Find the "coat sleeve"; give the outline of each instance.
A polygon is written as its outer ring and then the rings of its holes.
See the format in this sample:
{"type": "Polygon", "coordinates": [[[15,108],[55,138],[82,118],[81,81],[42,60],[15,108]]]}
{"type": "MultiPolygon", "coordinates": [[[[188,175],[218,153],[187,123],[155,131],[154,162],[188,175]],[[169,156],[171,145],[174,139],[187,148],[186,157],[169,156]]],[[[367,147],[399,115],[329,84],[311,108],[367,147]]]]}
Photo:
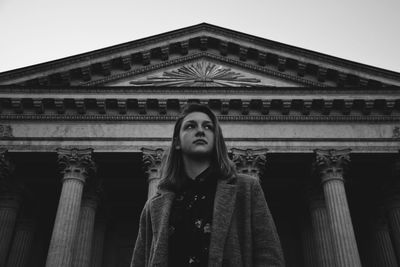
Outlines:
{"type": "Polygon", "coordinates": [[[252,186],[252,224],[253,246],[253,260],[254,266],[270,266],[278,267],[285,266],[282,249],[275,225],[267,204],[262,188],[258,180],[254,179],[252,186]]]}
{"type": "Polygon", "coordinates": [[[151,246],[152,236],[151,218],[149,212],[148,201],[143,209],[140,217],[138,234],[133,252],[131,263],[130,267],[143,267],[148,265],[150,249],[151,246]]]}

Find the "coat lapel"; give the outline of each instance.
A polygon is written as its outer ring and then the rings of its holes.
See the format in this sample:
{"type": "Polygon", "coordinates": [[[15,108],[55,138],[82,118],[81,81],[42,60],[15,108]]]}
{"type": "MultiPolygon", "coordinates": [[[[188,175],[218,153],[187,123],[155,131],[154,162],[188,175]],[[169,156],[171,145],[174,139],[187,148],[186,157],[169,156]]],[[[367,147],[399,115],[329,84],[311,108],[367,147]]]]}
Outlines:
{"type": "Polygon", "coordinates": [[[161,266],[167,266],[168,262],[168,238],[169,218],[172,202],[174,198],[175,194],[169,191],[162,191],[159,196],[154,197],[151,202],[150,211],[152,224],[153,234],[155,236],[154,253],[153,252],[154,257],[150,261],[150,265],[161,266]]]}
{"type": "Polygon", "coordinates": [[[209,266],[213,266],[217,263],[222,261],[222,257],[225,243],[235,205],[236,197],[236,184],[230,184],[228,180],[219,180],[215,197],[214,206],[211,237],[209,251],[209,266]]]}

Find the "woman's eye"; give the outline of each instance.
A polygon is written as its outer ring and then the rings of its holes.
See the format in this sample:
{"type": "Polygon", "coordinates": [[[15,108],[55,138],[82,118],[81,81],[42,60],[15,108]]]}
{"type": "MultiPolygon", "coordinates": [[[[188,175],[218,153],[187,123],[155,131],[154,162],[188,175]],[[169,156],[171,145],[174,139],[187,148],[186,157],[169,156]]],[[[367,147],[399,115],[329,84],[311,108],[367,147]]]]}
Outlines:
{"type": "Polygon", "coordinates": [[[213,130],[213,126],[211,125],[207,125],[206,124],[205,129],[209,130],[213,130]]]}

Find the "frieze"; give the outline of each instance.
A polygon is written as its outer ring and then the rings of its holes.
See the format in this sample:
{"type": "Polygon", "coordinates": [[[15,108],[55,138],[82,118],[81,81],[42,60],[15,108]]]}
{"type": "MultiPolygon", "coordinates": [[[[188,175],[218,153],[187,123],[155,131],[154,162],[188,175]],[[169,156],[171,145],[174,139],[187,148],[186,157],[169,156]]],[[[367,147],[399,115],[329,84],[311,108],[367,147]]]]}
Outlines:
{"type": "MultiPolygon", "coordinates": [[[[267,145],[269,153],[312,153],[314,148],[325,149],[330,149],[333,147],[336,149],[340,149],[351,148],[353,153],[382,153],[393,154],[398,152],[400,146],[398,144],[394,145],[389,145],[385,140],[381,140],[380,145],[372,146],[363,142],[356,144],[353,142],[350,147],[347,143],[344,144],[338,139],[334,146],[328,139],[329,145],[322,144],[319,142],[314,145],[313,143],[306,140],[300,145],[297,143],[289,146],[287,145],[276,145],[273,143],[267,145]]],[[[7,145],[8,149],[14,152],[24,152],[28,151],[47,152],[53,152],[60,144],[49,144],[49,139],[47,139],[45,144],[32,144],[32,142],[23,143],[13,144],[11,143],[7,145]]],[[[144,145],[141,143],[135,146],[134,141],[136,140],[131,140],[133,145],[115,145],[117,144],[109,145],[92,145],[92,148],[96,150],[115,152],[128,152],[139,153],[144,145]]],[[[88,139],[84,139],[81,143],[76,143],[70,146],[66,145],[64,147],[74,148],[79,147],[86,148],[88,139]]],[[[151,139],[147,143],[155,146],[159,145],[158,141],[153,143],[151,139]]],[[[167,141],[161,141],[164,145],[170,143],[167,141]]],[[[279,139],[274,141],[281,143],[279,139]]],[[[358,139],[354,141],[360,141],[358,139]]],[[[233,140],[229,141],[233,143],[233,140]]],[[[247,147],[243,147],[245,150],[247,147]]]]}
{"type": "MultiPolygon", "coordinates": [[[[299,122],[400,122],[400,116],[357,116],[345,115],[341,116],[307,115],[231,115],[222,115],[218,117],[220,121],[263,121],[267,122],[269,121],[280,122],[284,121],[299,122]]],[[[29,120],[36,121],[40,120],[45,121],[174,121],[179,117],[174,115],[145,115],[147,114],[139,115],[84,115],[86,114],[78,115],[71,115],[61,114],[57,115],[37,114],[0,114],[0,120],[16,121],[23,120],[29,120]]]]}

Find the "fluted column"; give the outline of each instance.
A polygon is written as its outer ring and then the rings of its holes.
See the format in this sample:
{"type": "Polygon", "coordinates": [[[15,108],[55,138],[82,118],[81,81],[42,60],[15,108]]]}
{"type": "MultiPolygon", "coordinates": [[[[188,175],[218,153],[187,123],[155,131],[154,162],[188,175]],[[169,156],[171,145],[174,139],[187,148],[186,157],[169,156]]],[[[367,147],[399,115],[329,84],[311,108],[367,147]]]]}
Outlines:
{"type": "Polygon", "coordinates": [[[393,240],[395,252],[397,257],[397,261],[400,262],[400,159],[396,159],[392,171],[391,183],[387,193],[388,197],[387,202],[387,208],[388,222],[390,227],[392,239],[393,240]]]}
{"type": "Polygon", "coordinates": [[[85,193],[83,198],[81,207],[79,220],[74,253],[73,262],[72,266],[77,267],[88,267],[90,264],[93,240],[93,236],[95,220],[96,211],[98,203],[98,198],[95,193],[85,193]]]}
{"type": "Polygon", "coordinates": [[[34,239],[35,229],[35,224],[33,219],[23,218],[18,221],[16,227],[12,245],[8,258],[7,267],[27,267],[34,239]]]}
{"type": "Polygon", "coordinates": [[[19,208],[20,207],[21,199],[19,195],[15,193],[3,193],[0,197],[0,266],[5,266],[6,262],[7,255],[9,251],[15,226],[19,208]]]}
{"type": "Polygon", "coordinates": [[[302,244],[304,263],[304,266],[311,267],[320,267],[317,264],[314,238],[312,226],[310,221],[304,219],[302,225],[302,230],[301,234],[302,244]]]}
{"type": "Polygon", "coordinates": [[[166,158],[165,158],[167,154],[164,149],[160,148],[155,149],[149,148],[142,148],[143,158],[142,158],[145,169],[148,176],[148,199],[155,195],[157,191],[158,184],[162,174],[163,166],[165,162],[166,158]]]}
{"type": "Polygon", "coordinates": [[[239,173],[247,174],[253,176],[257,178],[261,177],[265,169],[266,159],[266,154],[269,149],[245,149],[233,148],[229,151],[232,157],[232,160],[235,164],[239,173]]]}
{"type": "Polygon", "coordinates": [[[104,243],[106,226],[105,219],[100,216],[98,216],[97,220],[96,220],[94,233],[92,249],[92,254],[90,267],[101,267],[103,262],[104,247],[104,243]]]}
{"type": "Polygon", "coordinates": [[[92,159],[92,149],[81,149],[83,150],[73,149],[69,150],[65,149],[58,149],[58,160],[63,176],[62,189],[57,211],[46,264],[47,267],[62,267],[71,266],[74,240],[78,224],[83,187],[86,180],[95,169],[94,163],[92,159]]]}
{"type": "Polygon", "coordinates": [[[15,227],[17,217],[20,206],[21,200],[20,194],[17,189],[15,183],[11,177],[14,167],[10,160],[9,161],[7,150],[1,148],[0,153],[0,266],[5,266],[8,252],[9,252],[12,239],[13,232],[15,227]]]}
{"type": "Polygon", "coordinates": [[[331,228],[332,238],[335,254],[335,259],[338,267],[346,266],[351,267],[361,266],[361,264],[349,209],[344,184],[344,170],[350,161],[350,150],[320,150],[315,150],[316,158],[316,167],[321,178],[327,210],[331,228]]]}
{"type": "Polygon", "coordinates": [[[310,202],[309,206],[313,230],[316,249],[317,266],[321,267],[328,266],[330,267],[335,266],[335,257],[333,249],[330,227],[329,220],[324,199],[322,193],[318,190],[310,192],[309,201],[310,202]]]}
{"type": "Polygon", "coordinates": [[[390,198],[390,201],[388,205],[388,219],[390,227],[392,238],[393,236],[393,241],[397,258],[398,261],[400,261],[400,196],[395,195],[390,198]]]}
{"type": "Polygon", "coordinates": [[[377,267],[394,267],[398,266],[397,263],[396,256],[390,236],[388,227],[383,208],[380,208],[374,223],[373,228],[374,232],[373,233],[373,246],[374,260],[373,264],[377,267]]]}

